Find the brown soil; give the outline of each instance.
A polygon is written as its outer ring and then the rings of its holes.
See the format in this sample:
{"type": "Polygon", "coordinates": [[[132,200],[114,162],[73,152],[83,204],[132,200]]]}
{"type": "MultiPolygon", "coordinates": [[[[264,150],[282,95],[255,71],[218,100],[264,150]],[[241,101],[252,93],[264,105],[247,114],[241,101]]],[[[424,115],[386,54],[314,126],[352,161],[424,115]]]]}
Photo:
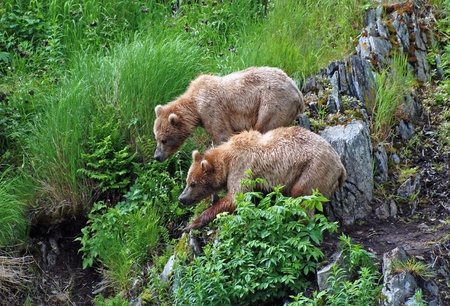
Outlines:
{"type": "Polygon", "coordinates": [[[74,240],[79,234],[85,222],[75,222],[63,224],[55,228],[33,228],[31,232],[31,237],[30,246],[28,252],[32,254],[37,264],[33,267],[34,277],[32,287],[28,295],[33,305],[92,305],[93,293],[97,284],[101,281],[100,275],[92,268],[86,269],[82,269],[82,261],[81,254],[78,253],[80,246],[79,242],[74,240]]]}

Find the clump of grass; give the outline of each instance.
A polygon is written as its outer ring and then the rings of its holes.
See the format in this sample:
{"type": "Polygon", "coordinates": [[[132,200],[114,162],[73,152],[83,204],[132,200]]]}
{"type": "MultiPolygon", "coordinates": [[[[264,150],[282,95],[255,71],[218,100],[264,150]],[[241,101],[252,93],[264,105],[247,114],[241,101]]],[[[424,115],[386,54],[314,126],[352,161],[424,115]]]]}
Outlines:
{"type": "Polygon", "coordinates": [[[420,277],[425,279],[432,278],[436,275],[435,274],[432,270],[430,266],[430,265],[427,264],[417,260],[413,257],[405,261],[397,260],[393,262],[392,266],[395,273],[409,272],[410,273],[417,277],[420,277]]]}
{"type": "Polygon", "coordinates": [[[362,26],[363,8],[367,1],[359,0],[318,1],[308,0],[304,1],[288,0],[275,0],[266,20],[262,23],[249,27],[238,46],[236,56],[231,59],[230,70],[251,66],[259,66],[263,65],[280,67],[289,74],[299,78],[304,78],[316,72],[325,66],[331,61],[339,58],[349,53],[353,46],[353,38],[356,37],[362,26]]]}
{"type": "Polygon", "coordinates": [[[417,173],[418,169],[417,167],[413,167],[411,168],[401,169],[399,174],[398,181],[400,184],[404,182],[408,179],[414,177],[417,173]]]}
{"type": "Polygon", "coordinates": [[[372,120],[373,138],[378,142],[384,142],[390,135],[392,125],[394,124],[395,112],[402,102],[405,95],[412,90],[415,83],[414,77],[408,66],[408,63],[406,57],[397,55],[393,57],[390,70],[384,70],[375,76],[376,90],[376,103],[373,111],[374,117],[372,120]]]}

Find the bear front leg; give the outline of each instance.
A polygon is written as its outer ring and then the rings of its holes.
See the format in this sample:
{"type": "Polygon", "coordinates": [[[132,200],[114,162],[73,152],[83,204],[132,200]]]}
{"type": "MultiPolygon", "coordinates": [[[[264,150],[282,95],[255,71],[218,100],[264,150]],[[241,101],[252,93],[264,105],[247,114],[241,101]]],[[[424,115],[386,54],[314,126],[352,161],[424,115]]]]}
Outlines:
{"type": "Polygon", "coordinates": [[[218,214],[224,212],[230,212],[230,213],[234,211],[236,207],[231,195],[227,195],[227,196],[223,198],[217,202],[207,209],[189,225],[184,230],[188,232],[192,229],[197,229],[203,227],[215,219],[218,214]]]}

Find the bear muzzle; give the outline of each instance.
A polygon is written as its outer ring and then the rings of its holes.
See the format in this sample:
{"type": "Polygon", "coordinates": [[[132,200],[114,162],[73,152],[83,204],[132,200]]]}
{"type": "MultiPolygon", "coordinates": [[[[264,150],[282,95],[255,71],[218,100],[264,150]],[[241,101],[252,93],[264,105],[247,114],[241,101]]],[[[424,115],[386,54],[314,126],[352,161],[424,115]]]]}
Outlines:
{"type": "Polygon", "coordinates": [[[162,162],[166,160],[167,158],[167,154],[164,153],[161,149],[157,148],[155,151],[154,155],[154,159],[160,162],[162,162]]]}
{"type": "Polygon", "coordinates": [[[191,205],[195,203],[195,200],[189,196],[188,191],[189,193],[189,187],[185,188],[179,197],[179,201],[184,205],[191,205]]]}

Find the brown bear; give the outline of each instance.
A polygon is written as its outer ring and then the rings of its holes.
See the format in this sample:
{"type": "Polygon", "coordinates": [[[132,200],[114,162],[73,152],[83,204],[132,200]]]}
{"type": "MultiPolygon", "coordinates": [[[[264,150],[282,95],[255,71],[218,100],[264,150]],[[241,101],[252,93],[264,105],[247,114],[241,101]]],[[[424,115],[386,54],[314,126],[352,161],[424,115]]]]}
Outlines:
{"type": "Polygon", "coordinates": [[[157,143],[154,158],[159,161],[163,161],[176,151],[191,134],[197,126],[203,126],[216,145],[226,141],[232,135],[241,131],[253,129],[261,132],[265,132],[281,126],[289,126],[294,120],[298,114],[304,111],[303,97],[294,81],[290,78],[280,69],[268,67],[254,67],[241,71],[224,76],[202,75],[192,81],[185,93],[173,101],[163,106],[159,105],[155,107],[156,117],[154,124],[154,134],[157,143]]]}
{"type": "Polygon", "coordinates": [[[215,218],[218,213],[226,211],[231,212],[235,209],[234,197],[237,193],[247,191],[245,187],[241,186],[241,181],[245,176],[245,170],[250,169],[255,177],[264,178],[266,182],[256,188],[259,190],[269,192],[277,185],[284,186],[282,190],[285,195],[295,197],[311,194],[313,189],[317,189],[327,197],[331,197],[336,189],[341,186],[346,178],[346,171],[339,156],[329,143],[320,136],[301,127],[281,127],[263,134],[257,131],[246,131],[231,137],[228,141],[214,148],[207,150],[203,156],[197,151],[193,151],[193,162],[189,170],[187,178],[187,185],[179,198],[181,203],[187,205],[196,203],[223,189],[227,189],[227,195],[207,209],[186,228],[186,230],[203,227],[215,218]]]}

